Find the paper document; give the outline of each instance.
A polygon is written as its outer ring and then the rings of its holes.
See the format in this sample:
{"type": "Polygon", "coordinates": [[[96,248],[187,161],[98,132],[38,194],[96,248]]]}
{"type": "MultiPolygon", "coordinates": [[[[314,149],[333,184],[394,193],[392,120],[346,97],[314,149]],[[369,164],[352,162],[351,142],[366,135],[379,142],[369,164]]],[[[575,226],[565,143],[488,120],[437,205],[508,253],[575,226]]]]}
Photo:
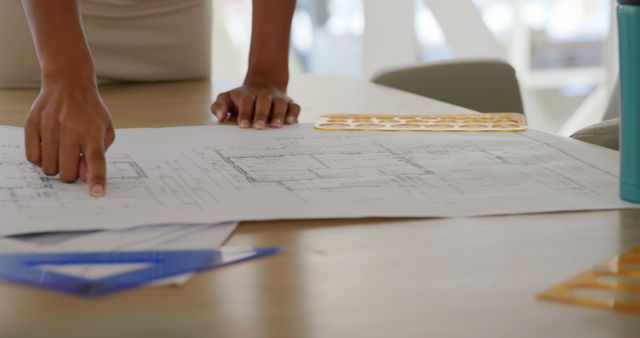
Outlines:
{"type": "MultiPolygon", "coordinates": [[[[42,238],[30,240],[17,240],[0,238],[0,253],[65,253],[98,252],[151,251],[178,250],[208,250],[218,248],[229,238],[238,224],[234,222],[215,224],[166,224],[141,226],[125,229],[97,232],[85,235],[76,235],[69,239],[53,244],[42,244],[42,238]]],[[[48,269],[67,274],[90,279],[108,275],[114,275],[132,269],[140,268],[136,265],[84,265],[82,266],[61,266],[49,267],[48,269]]],[[[185,284],[192,276],[191,274],[156,282],[152,285],[185,284]]]]}
{"type": "Polygon", "coordinates": [[[37,250],[37,246],[17,240],[6,238],[0,238],[0,254],[5,254],[20,253],[29,252],[35,250],[37,250]]]}
{"type": "Polygon", "coordinates": [[[108,231],[103,231],[76,237],[53,246],[65,251],[83,252],[94,251],[133,251],[156,250],[180,250],[211,249],[220,247],[230,236],[237,226],[235,222],[213,224],[165,224],[140,226],[127,229],[108,231]]]}
{"type": "Polygon", "coordinates": [[[243,130],[233,126],[214,126],[118,130],[116,142],[109,151],[107,198],[88,198],[86,185],[80,183],[71,185],[41,175],[40,170],[26,162],[22,145],[22,129],[6,127],[1,129],[0,150],[0,234],[79,229],[110,229],[157,223],[207,223],[235,220],[384,217],[447,217],[580,210],[632,208],[637,206],[620,200],[618,196],[618,153],[532,130],[521,133],[401,133],[366,132],[321,132],[306,124],[265,131],[243,130]]]}

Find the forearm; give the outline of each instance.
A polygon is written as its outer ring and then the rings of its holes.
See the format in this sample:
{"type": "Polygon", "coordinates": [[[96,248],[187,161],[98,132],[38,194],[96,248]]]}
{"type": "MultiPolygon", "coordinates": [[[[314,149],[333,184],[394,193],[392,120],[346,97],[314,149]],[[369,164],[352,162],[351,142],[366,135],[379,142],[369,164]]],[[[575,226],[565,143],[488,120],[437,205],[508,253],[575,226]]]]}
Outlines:
{"type": "Polygon", "coordinates": [[[296,0],[253,0],[253,16],[251,46],[249,60],[249,68],[245,82],[249,84],[262,84],[266,82],[286,89],[289,78],[288,61],[291,26],[291,22],[295,8],[296,0]]]}
{"type": "Polygon", "coordinates": [[[42,73],[43,84],[50,82],[62,80],[95,84],[95,74],[91,54],[84,33],[77,0],[22,0],[25,11],[32,33],[42,73]]]}

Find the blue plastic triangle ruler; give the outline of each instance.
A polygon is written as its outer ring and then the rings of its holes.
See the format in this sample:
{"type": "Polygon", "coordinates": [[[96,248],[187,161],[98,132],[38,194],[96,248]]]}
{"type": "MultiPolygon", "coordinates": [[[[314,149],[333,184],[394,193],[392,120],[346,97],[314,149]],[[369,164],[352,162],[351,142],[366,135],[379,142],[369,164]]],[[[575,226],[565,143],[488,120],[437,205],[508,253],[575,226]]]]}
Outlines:
{"type": "Polygon", "coordinates": [[[243,261],[275,254],[280,252],[281,248],[264,248],[260,249],[234,249],[179,251],[92,252],[82,253],[48,253],[26,254],[0,254],[0,279],[19,284],[42,288],[84,297],[98,297],[142,286],[160,280],[185,274],[198,272],[216,268],[243,261]],[[88,279],[43,269],[42,266],[67,266],[68,265],[91,265],[144,264],[143,268],[138,269],[97,279],[88,279]]]}

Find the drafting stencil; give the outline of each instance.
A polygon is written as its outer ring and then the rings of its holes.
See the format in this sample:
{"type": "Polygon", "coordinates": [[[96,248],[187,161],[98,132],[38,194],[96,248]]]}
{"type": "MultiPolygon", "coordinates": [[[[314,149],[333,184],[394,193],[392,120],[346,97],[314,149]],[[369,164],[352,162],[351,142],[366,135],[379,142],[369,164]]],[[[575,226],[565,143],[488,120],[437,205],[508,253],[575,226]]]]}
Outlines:
{"type": "Polygon", "coordinates": [[[615,153],[569,142],[561,138],[534,131],[514,134],[486,134],[317,132],[309,124],[281,129],[259,132],[219,126],[154,129],[119,130],[117,142],[108,154],[108,196],[100,199],[88,198],[85,184],[63,184],[56,179],[42,176],[39,170],[24,160],[22,146],[8,141],[12,133],[20,141],[22,130],[4,127],[0,150],[0,217],[13,222],[0,227],[0,233],[90,228],[109,229],[135,225],[174,222],[206,222],[303,218],[408,217],[448,217],[597,209],[628,208],[634,206],[619,200],[615,153]]]}

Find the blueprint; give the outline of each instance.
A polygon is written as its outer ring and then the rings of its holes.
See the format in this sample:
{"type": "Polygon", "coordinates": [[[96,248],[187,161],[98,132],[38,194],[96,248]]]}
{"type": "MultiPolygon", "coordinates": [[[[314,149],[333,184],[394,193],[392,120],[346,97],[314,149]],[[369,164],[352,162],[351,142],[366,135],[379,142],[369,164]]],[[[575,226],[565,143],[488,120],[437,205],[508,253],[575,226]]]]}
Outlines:
{"type": "Polygon", "coordinates": [[[224,221],[311,218],[407,217],[453,217],[580,210],[631,208],[636,206],[618,199],[618,153],[532,130],[522,133],[434,133],[320,132],[305,124],[260,132],[229,126],[214,126],[118,130],[116,142],[109,151],[107,197],[97,199],[88,197],[84,183],[65,184],[52,177],[45,177],[24,159],[21,128],[4,127],[0,131],[0,234],[81,229],[114,229],[146,224],[173,223],[211,223],[224,221]]]}

